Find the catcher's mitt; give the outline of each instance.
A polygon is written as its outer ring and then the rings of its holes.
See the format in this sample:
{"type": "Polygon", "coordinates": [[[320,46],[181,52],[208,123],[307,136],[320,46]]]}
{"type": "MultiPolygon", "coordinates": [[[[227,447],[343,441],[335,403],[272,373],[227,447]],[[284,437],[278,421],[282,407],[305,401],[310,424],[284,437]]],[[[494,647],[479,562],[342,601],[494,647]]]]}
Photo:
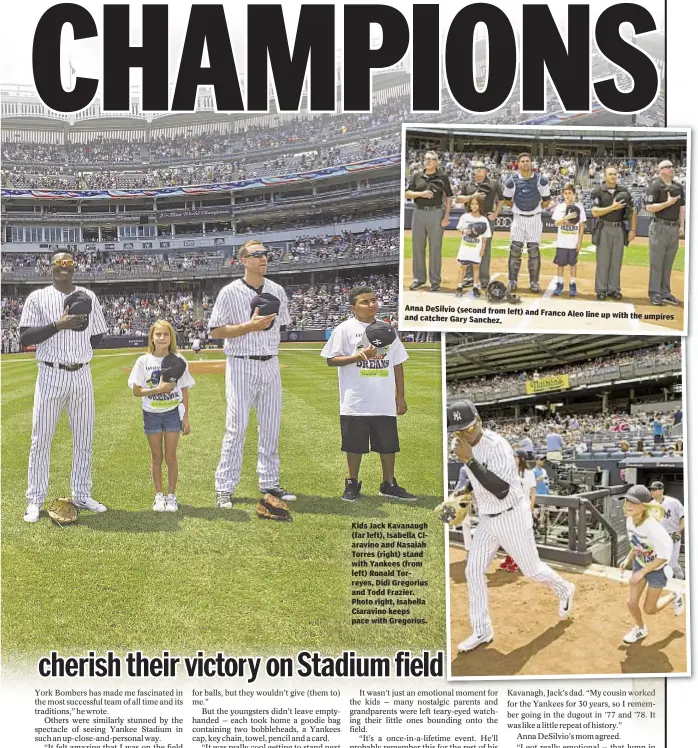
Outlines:
{"type": "Polygon", "coordinates": [[[460,526],[466,518],[470,515],[473,498],[473,494],[470,490],[465,493],[457,496],[452,494],[448,499],[437,506],[434,511],[439,519],[454,528],[460,526]]]}
{"type": "Polygon", "coordinates": [[[266,493],[256,506],[256,514],[261,519],[267,519],[279,521],[291,521],[292,517],[288,508],[288,504],[284,501],[279,499],[271,494],[266,493]]]}
{"type": "Polygon", "coordinates": [[[55,499],[47,509],[48,516],[59,525],[71,524],[77,521],[78,517],[78,510],[72,502],[66,499],[55,499]]]}

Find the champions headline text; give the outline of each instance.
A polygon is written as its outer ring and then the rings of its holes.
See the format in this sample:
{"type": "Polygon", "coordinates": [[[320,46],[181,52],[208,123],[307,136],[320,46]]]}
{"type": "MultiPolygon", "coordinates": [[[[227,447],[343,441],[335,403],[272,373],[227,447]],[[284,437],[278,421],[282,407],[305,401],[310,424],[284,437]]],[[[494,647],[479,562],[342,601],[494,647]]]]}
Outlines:
{"type": "Polygon", "coordinates": [[[429,651],[414,654],[405,649],[396,653],[393,658],[378,656],[358,656],[354,651],[345,651],[338,657],[329,657],[317,652],[302,651],[293,657],[229,656],[221,652],[208,656],[201,650],[194,656],[180,657],[163,650],[162,656],[146,656],[141,651],[129,652],[122,658],[109,651],[103,656],[97,656],[94,650],[82,657],[64,657],[55,651],[37,661],[37,671],[42,678],[67,678],[82,677],[105,678],[120,677],[125,673],[128,677],[145,678],[173,678],[182,674],[197,678],[245,678],[249,684],[254,682],[260,673],[272,678],[307,677],[371,678],[386,677],[425,678],[444,677],[444,652],[440,651],[433,654],[429,651]]]}
{"type": "MultiPolygon", "coordinates": [[[[95,18],[78,3],[59,3],[43,13],[35,31],[32,52],[33,75],[37,91],[47,107],[62,113],[78,112],[91,104],[100,86],[103,112],[129,112],[131,108],[130,69],[142,68],[141,110],[148,112],[193,112],[199,86],[211,86],[219,112],[269,112],[272,105],[280,112],[335,112],[339,77],[344,112],[368,112],[372,105],[372,73],[411,59],[412,111],[440,112],[442,84],[446,85],[454,101],[466,111],[477,113],[493,112],[507,102],[519,76],[521,112],[545,112],[546,70],[566,111],[591,112],[592,93],[606,110],[627,115],[650,107],[659,92],[660,80],[655,62],[635,42],[658,28],[649,10],[635,3],[619,3],[608,8],[592,21],[589,4],[569,4],[563,33],[546,5],[522,5],[522,27],[515,29],[506,12],[492,3],[465,3],[451,21],[443,40],[438,40],[439,4],[413,4],[409,18],[392,5],[356,4],[335,8],[334,4],[302,5],[294,45],[290,47],[282,5],[247,5],[247,49],[245,61],[235,59],[223,4],[192,5],[174,82],[170,80],[167,4],[142,6],[142,46],[131,46],[131,8],[126,4],[106,4],[103,8],[101,41],[103,61],[102,79],[77,75],[71,90],[65,90],[61,77],[61,37],[71,27],[75,42],[100,36],[95,18]],[[619,90],[615,74],[592,82],[590,51],[596,51],[633,79],[631,90],[619,90]],[[478,85],[474,72],[474,47],[484,44],[484,28],[489,51],[486,80],[478,85]],[[372,23],[382,30],[381,44],[372,44],[372,23]],[[631,25],[634,40],[620,33],[623,24],[631,25]],[[207,50],[210,66],[202,67],[203,50],[207,50]],[[341,12],[342,36],[335,25],[341,12]],[[434,33],[427,43],[424,29],[434,33]],[[244,98],[239,75],[244,75],[244,98]],[[270,97],[270,85],[275,93],[276,103],[270,97]],[[338,57],[341,61],[341,77],[337,69],[338,57]]],[[[230,17],[243,9],[229,5],[230,17]]]]}

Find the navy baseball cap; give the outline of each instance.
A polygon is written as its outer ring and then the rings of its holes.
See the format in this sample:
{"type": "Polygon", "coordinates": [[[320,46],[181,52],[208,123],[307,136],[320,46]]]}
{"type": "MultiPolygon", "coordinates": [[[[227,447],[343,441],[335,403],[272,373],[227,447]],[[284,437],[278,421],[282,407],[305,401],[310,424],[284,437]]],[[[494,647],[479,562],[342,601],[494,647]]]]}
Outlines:
{"type": "Polygon", "coordinates": [[[652,502],[652,498],[649,490],[643,485],[639,484],[631,486],[625,494],[617,497],[618,498],[627,500],[635,504],[644,504],[652,502]]]}
{"type": "Polygon", "coordinates": [[[369,324],[364,333],[363,340],[364,345],[368,344],[377,348],[383,348],[394,342],[396,338],[396,333],[393,326],[381,320],[375,320],[373,323],[369,324]]]}
{"type": "Polygon", "coordinates": [[[447,409],[447,432],[455,432],[465,429],[475,424],[479,419],[479,414],[474,404],[468,400],[455,402],[449,405],[447,409]]]}
{"type": "Polygon", "coordinates": [[[658,490],[664,490],[664,486],[663,482],[659,481],[653,481],[650,485],[649,489],[651,490],[649,491],[658,490]]]}

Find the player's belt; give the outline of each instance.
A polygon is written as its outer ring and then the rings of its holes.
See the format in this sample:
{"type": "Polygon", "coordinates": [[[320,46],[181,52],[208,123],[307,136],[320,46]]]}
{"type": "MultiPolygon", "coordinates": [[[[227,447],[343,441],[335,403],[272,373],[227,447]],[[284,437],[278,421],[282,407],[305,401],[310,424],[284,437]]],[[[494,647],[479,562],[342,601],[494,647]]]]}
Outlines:
{"type": "Polygon", "coordinates": [[[531,217],[539,215],[541,215],[541,212],[527,213],[519,212],[512,215],[516,216],[531,217]]]}
{"type": "Polygon", "coordinates": [[[442,205],[434,206],[420,206],[415,204],[415,206],[418,210],[427,211],[441,210],[443,206],[442,205]]]}
{"type": "Polygon", "coordinates": [[[233,358],[240,359],[244,359],[260,361],[268,361],[276,356],[270,355],[265,355],[259,356],[255,355],[247,356],[237,356],[237,355],[233,358]]]}
{"type": "Polygon", "coordinates": [[[667,225],[674,226],[678,226],[680,221],[676,220],[669,220],[654,216],[653,220],[661,223],[667,225]]]}
{"type": "Polygon", "coordinates": [[[493,514],[486,514],[483,516],[492,517],[496,517],[513,510],[515,508],[512,506],[500,512],[493,514]]]}
{"type": "Polygon", "coordinates": [[[67,371],[76,371],[87,365],[83,363],[67,365],[61,363],[57,363],[42,361],[41,363],[51,368],[56,368],[67,371]]]}

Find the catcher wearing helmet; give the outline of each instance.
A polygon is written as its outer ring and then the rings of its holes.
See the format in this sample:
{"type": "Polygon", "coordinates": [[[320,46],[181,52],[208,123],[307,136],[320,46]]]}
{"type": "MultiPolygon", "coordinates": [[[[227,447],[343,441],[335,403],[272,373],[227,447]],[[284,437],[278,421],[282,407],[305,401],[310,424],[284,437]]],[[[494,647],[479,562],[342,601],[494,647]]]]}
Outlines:
{"type": "Polygon", "coordinates": [[[569,292],[570,297],[577,296],[576,278],[576,268],[583,239],[586,214],[583,205],[575,202],[576,192],[573,184],[567,184],[563,189],[563,202],[558,204],[552,214],[552,218],[558,230],[554,263],[558,268],[554,296],[560,296],[564,289],[564,268],[568,265],[570,269],[569,292]]]}

